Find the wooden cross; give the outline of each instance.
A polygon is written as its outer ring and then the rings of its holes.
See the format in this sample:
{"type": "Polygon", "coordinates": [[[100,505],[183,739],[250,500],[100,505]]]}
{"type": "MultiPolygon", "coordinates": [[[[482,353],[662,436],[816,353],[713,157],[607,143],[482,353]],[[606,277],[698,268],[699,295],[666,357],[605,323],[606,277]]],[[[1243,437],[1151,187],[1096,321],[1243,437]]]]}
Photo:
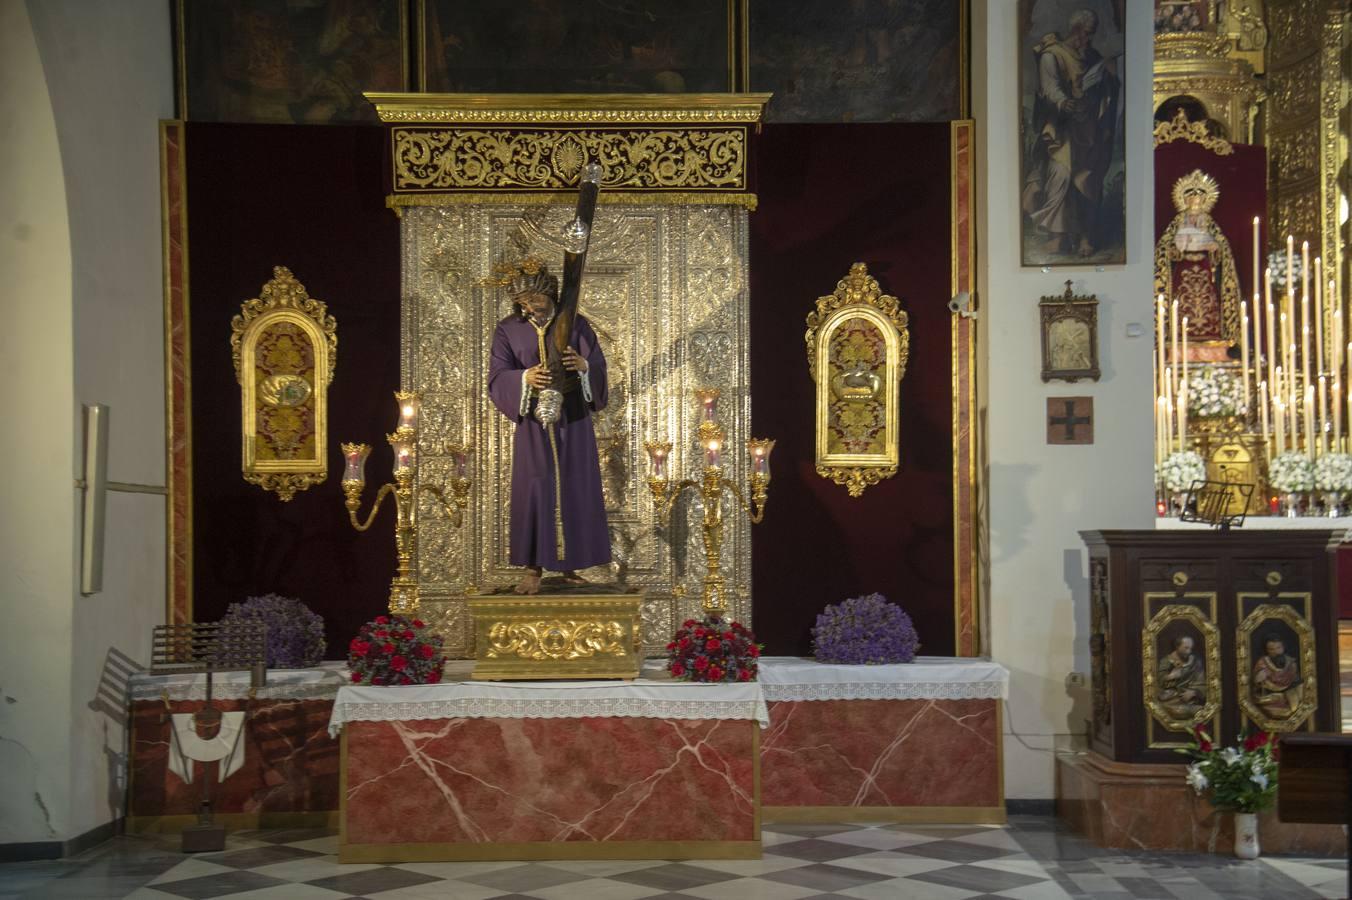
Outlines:
{"type": "Polygon", "coordinates": [[[1058,397],[1047,399],[1047,443],[1058,445],[1080,445],[1093,443],[1093,397],[1058,397]]]}

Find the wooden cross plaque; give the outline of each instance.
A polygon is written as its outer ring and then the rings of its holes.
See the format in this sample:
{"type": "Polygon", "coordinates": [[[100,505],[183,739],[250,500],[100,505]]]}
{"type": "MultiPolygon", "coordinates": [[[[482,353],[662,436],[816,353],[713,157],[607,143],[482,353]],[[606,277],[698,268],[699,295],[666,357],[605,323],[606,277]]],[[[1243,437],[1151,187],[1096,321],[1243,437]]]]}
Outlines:
{"type": "Polygon", "coordinates": [[[1047,443],[1051,445],[1080,445],[1093,444],[1093,397],[1048,397],[1047,402],[1047,443]]]}

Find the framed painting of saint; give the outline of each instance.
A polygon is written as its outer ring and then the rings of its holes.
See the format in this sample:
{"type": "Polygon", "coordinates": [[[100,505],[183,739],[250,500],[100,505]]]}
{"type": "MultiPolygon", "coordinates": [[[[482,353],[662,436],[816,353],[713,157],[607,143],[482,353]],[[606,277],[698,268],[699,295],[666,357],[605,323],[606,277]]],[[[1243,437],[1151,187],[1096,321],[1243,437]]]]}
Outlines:
{"type": "Polygon", "coordinates": [[[1293,606],[1282,604],[1264,604],[1254,609],[1242,622],[1236,634],[1236,657],[1240,706],[1245,716],[1259,728],[1271,732],[1289,732],[1309,727],[1318,704],[1315,639],[1312,625],[1293,606]]]}
{"type": "Polygon", "coordinates": [[[376,121],[374,110],[362,95],[367,91],[401,91],[409,89],[406,2],[397,0],[175,0],[179,117],[193,121],[315,124],[376,121]]]}
{"type": "Polygon", "coordinates": [[[1067,280],[1064,295],[1044,296],[1039,303],[1043,381],[1060,380],[1072,383],[1082,379],[1097,381],[1100,377],[1097,334],[1097,298],[1093,295],[1074,295],[1071,281],[1067,280]]]}
{"type": "Polygon", "coordinates": [[[679,4],[661,0],[576,0],[566,3],[505,3],[498,0],[419,0],[416,4],[421,90],[436,93],[708,93],[732,91],[734,66],[733,11],[735,0],[688,0],[679,4]]]}
{"type": "Polygon", "coordinates": [[[1126,262],[1124,197],[1128,185],[1125,165],[1123,72],[1125,67],[1124,0],[1020,0],[1018,37],[1021,172],[1020,203],[1022,265],[1045,266],[1122,264],[1126,262]]]}
{"type": "Polygon", "coordinates": [[[749,90],[775,94],[767,110],[767,121],[797,123],[927,121],[949,121],[963,117],[961,94],[966,52],[965,14],[968,0],[867,0],[842,4],[838,0],[749,0],[746,49],[749,90]]]}

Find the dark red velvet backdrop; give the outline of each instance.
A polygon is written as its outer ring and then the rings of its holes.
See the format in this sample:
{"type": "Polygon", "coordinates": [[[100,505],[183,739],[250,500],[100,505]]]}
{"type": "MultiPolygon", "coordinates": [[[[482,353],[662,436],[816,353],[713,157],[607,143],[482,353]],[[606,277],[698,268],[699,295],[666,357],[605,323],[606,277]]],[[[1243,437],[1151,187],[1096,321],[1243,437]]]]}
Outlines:
{"type": "MultiPolygon", "coordinates": [[[[824,604],[875,590],[902,604],[914,618],[927,654],[953,652],[953,598],[949,293],[949,129],[947,125],[766,125],[756,153],[760,208],[751,215],[751,367],[754,433],[777,438],[769,513],[754,532],[755,626],[772,653],[804,653],[810,650],[808,630],[824,604]],[[910,314],[911,356],[901,390],[902,440],[900,473],[855,498],[814,473],[813,390],[803,346],[804,317],[856,261],[863,261],[910,314]]],[[[211,621],[244,596],[271,591],[300,597],[326,620],[330,658],[339,658],[359,623],[383,610],[395,562],[388,510],[365,536],[352,531],[341,502],[339,440],[363,440],[376,446],[369,469],[373,480],[385,473],[399,366],[399,246],[397,218],[383,206],[384,131],[377,127],[313,127],[191,124],[187,139],[192,347],[194,618],[211,621]],[[230,320],[279,265],[286,265],[338,320],[338,363],[330,394],[330,478],[286,504],[240,478],[240,402],[229,351],[230,320]]]]}
{"type": "MultiPolygon", "coordinates": [[[[1236,144],[1232,155],[1220,156],[1198,144],[1176,141],[1155,149],[1155,234],[1157,239],[1178,212],[1172,201],[1172,190],[1177,180],[1198,168],[1215,178],[1220,187],[1220,197],[1211,213],[1230,243],[1239,279],[1241,292],[1246,304],[1250,303],[1253,287],[1252,221],[1255,216],[1265,216],[1266,150],[1261,146],[1236,144]]],[[[1265,230],[1259,239],[1267,240],[1265,230]]]]}
{"type": "Polygon", "coordinates": [[[385,207],[381,181],[386,131],[381,127],[188,124],[186,131],[189,224],[193,489],[194,619],[207,622],[221,616],[230,602],[269,591],[299,597],[325,619],[330,658],[342,657],[348,639],[362,622],[384,610],[395,563],[391,511],[386,509],[368,534],[359,535],[349,526],[340,488],[342,440],[366,441],[375,447],[367,471],[372,479],[386,475],[391,452],[383,439],[397,418],[392,393],[399,385],[399,241],[397,216],[385,207]],[[329,479],[286,502],[242,480],[240,469],[240,394],[230,357],[230,322],[243,301],[256,296],[276,265],[286,265],[313,296],[325,302],[338,323],[337,367],[329,392],[329,479]]]}
{"type": "Polygon", "coordinates": [[[950,655],[954,649],[952,452],[950,295],[950,127],[945,124],[766,125],[756,144],[758,209],[750,216],[751,381],[754,434],[777,439],[766,519],[753,529],[754,629],[772,653],[808,653],[814,616],[827,604],[876,590],[904,607],[914,620],[926,654],[950,655]],[[895,477],[868,488],[859,499],[815,473],[814,392],[804,349],[805,316],[860,260],[910,315],[910,359],[901,388],[901,464],[895,477]]]}

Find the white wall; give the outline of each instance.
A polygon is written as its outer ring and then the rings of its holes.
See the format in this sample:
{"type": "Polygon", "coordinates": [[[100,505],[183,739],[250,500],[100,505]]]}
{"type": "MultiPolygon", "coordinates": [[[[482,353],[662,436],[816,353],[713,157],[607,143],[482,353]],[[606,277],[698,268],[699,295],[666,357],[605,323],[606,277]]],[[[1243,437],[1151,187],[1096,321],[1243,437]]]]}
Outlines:
{"type": "Polygon", "coordinates": [[[0,386],[5,420],[20,423],[16,440],[41,433],[41,450],[21,452],[1,490],[0,582],[10,638],[0,661],[0,690],[17,702],[0,701],[0,842],[68,840],[122,816],[126,724],[119,700],[130,668],[148,663],[150,629],[163,620],[165,600],[165,498],[151,494],[109,494],[103,592],[85,598],[78,593],[79,495],[72,485],[82,460],[81,404],[110,405],[109,478],[120,482],[165,484],[163,297],[157,121],[174,113],[169,8],[162,0],[0,2],[1,120],[7,132],[0,148],[0,267],[5,310],[19,314],[19,327],[0,331],[0,353],[8,376],[0,386]],[[14,621],[38,614],[51,639],[31,639],[14,621]],[[46,810],[34,813],[36,783],[46,810]],[[57,786],[50,798],[41,787],[45,781],[57,786]]]}
{"type": "MultiPolygon", "coordinates": [[[[62,151],[72,255],[74,394],[70,409],[78,417],[82,404],[103,403],[111,407],[108,477],[119,482],[165,485],[163,285],[158,120],[173,117],[173,81],[169,5],[161,0],[30,0],[29,7],[45,70],[62,151]]],[[[86,598],[75,592],[71,694],[71,837],[107,823],[124,814],[121,778],[125,769],[125,716],[109,702],[124,683],[130,662],[148,664],[151,628],[165,620],[165,496],[115,493],[108,496],[103,591],[86,598]]]]}
{"type": "Polygon", "coordinates": [[[64,839],[70,825],[70,762],[72,594],[75,590],[75,496],[72,485],[76,436],[68,409],[73,396],[71,254],[60,149],[36,40],[23,0],[0,0],[0,231],[0,306],[5,318],[0,331],[0,419],[6,422],[5,477],[0,479],[0,611],[4,624],[4,652],[0,654],[0,843],[64,839]]]}
{"type": "Polygon", "coordinates": [[[1152,3],[1126,3],[1127,264],[1118,266],[1042,269],[1021,267],[1019,240],[1018,4],[1012,0],[973,0],[973,112],[977,122],[979,343],[989,519],[986,620],[990,654],[1011,671],[1010,699],[1005,712],[1005,789],[1010,799],[1049,799],[1055,797],[1053,748],[1084,734],[1089,689],[1067,687],[1067,674],[1088,671],[1087,564],[1079,529],[1152,527],[1151,295],[1153,238],[1152,55],[1152,3]],[[1039,297],[1063,292],[1065,279],[1073,279],[1075,292],[1098,295],[1101,382],[1073,384],[1040,382],[1039,297]],[[1045,443],[1045,397],[1084,395],[1095,398],[1095,443],[1090,446],[1050,446],[1045,443]],[[1141,323],[1142,337],[1126,338],[1127,323],[1141,323]]]}

